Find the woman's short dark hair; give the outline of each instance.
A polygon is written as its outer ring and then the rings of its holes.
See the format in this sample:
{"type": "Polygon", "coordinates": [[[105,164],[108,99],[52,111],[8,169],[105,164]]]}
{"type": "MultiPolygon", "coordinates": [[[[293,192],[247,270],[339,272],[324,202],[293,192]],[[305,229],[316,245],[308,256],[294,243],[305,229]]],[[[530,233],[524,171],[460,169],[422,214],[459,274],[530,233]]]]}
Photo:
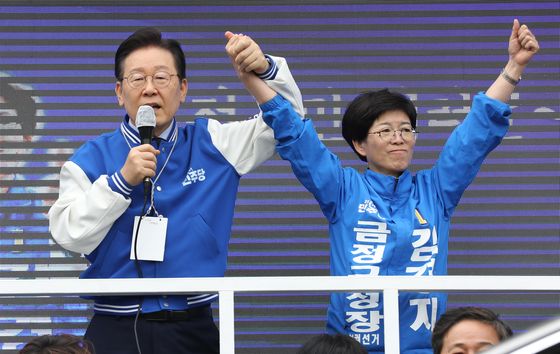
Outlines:
{"type": "Polygon", "coordinates": [[[464,320],[472,320],[488,324],[494,328],[500,341],[511,337],[513,333],[511,328],[504,322],[500,319],[498,314],[487,308],[475,307],[458,307],[460,308],[451,309],[444,313],[435,324],[432,336],[432,346],[435,354],[440,354],[443,347],[444,338],[451,328],[458,323],[464,320]]]}
{"type": "Polygon", "coordinates": [[[123,78],[123,63],[127,56],[136,50],[148,47],[158,47],[169,51],[173,56],[177,73],[180,79],[186,78],[185,58],[184,53],[179,42],[172,39],[163,39],[161,33],[158,29],[151,27],[146,27],[136,31],[120,44],[115,54],[115,65],[114,69],[117,80],[121,81],[123,78]]]}
{"type": "Polygon", "coordinates": [[[416,122],[417,114],[415,106],[407,96],[397,92],[391,92],[387,89],[376,91],[370,91],[362,93],[352,100],[347,107],[342,120],[342,134],[344,138],[361,160],[366,161],[366,158],[358,153],[353,146],[353,141],[362,141],[367,138],[369,130],[377,118],[384,113],[390,111],[402,111],[409,117],[412,127],[416,129],[416,122]]]}
{"type": "Polygon", "coordinates": [[[331,334],[321,334],[310,339],[298,350],[296,354],[367,354],[367,350],[358,342],[349,336],[341,334],[329,335],[331,334]]]}
{"type": "Polygon", "coordinates": [[[95,354],[95,351],[91,342],[81,339],[80,337],[68,334],[62,334],[58,335],[45,335],[34,338],[25,345],[19,352],[19,354],[95,354]]]}

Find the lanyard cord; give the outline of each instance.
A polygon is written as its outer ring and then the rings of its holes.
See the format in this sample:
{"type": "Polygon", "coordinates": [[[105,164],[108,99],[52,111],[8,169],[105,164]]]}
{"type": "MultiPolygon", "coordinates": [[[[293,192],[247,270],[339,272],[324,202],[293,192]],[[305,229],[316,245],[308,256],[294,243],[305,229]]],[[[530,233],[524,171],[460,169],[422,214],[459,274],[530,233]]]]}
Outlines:
{"type": "Polygon", "coordinates": [[[152,188],[151,193],[150,206],[147,211],[145,215],[148,215],[152,209],[153,209],[156,215],[160,216],[155,207],[154,200],[154,191],[156,182],[157,182],[165,168],[171,157],[177,142],[178,138],[177,136],[172,146],[171,150],[167,158],[164,163],[163,167],[152,182],[152,188]]]}

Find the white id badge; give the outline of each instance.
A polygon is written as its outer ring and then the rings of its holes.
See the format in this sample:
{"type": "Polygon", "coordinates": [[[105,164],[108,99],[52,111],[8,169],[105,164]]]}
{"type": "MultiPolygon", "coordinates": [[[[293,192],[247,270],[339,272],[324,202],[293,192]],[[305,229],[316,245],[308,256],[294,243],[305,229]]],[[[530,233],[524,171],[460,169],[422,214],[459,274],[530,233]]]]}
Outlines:
{"type": "MultiPolygon", "coordinates": [[[[169,219],[159,216],[161,217],[143,217],[138,232],[138,241],[136,246],[137,260],[154,261],[163,261],[164,257],[167,223],[169,219]]],[[[134,249],[136,231],[140,217],[136,215],[134,224],[132,241],[131,246],[130,259],[135,260],[134,249]]]]}

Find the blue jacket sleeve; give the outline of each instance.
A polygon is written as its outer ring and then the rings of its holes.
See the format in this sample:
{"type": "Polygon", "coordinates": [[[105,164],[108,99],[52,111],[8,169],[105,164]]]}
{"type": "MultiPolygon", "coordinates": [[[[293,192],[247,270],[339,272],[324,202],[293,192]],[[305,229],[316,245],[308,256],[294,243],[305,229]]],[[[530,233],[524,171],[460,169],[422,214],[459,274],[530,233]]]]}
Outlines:
{"type": "Polygon", "coordinates": [[[320,140],[312,124],[311,120],[307,119],[302,120],[287,101],[280,96],[275,97],[261,106],[264,121],[273,129],[275,137],[278,141],[277,150],[282,158],[289,161],[295,175],[302,184],[312,193],[319,203],[323,213],[329,221],[333,222],[337,215],[337,206],[342,190],[343,169],[337,156],[331,153],[320,140]]]}
{"type": "Polygon", "coordinates": [[[275,97],[265,103],[260,105],[260,107],[263,112],[263,119],[269,127],[273,128],[275,139],[281,144],[287,143],[298,138],[303,130],[303,124],[302,120],[294,110],[286,99],[279,95],[276,95],[275,97]]]}
{"type": "Polygon", "coordinates": [[[499,144],[507,132],[509,125],[509,118],[511,111],[508,105],[500,101],[492,99],[481,92],[474,97],[471,109],[465,119],[452,133],[448,139],[437,161],[432,170],[432,178],[448,217],[450,217],[458,203],[463,193],[474,179],[487,155],[499,144]]]}

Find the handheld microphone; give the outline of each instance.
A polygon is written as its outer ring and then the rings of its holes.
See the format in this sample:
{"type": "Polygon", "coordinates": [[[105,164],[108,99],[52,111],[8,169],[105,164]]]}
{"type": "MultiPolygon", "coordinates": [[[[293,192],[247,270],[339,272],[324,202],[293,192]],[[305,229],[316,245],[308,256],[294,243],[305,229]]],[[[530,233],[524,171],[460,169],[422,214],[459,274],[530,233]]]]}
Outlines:
{"type": "MultiPolygon", "coordinates": [[[[156,124],[156,118],[154,110],[151,106],[146,105],[142,105],[138,109],[135,122],[140,134],[141,144],[150,144],[152,139],[153,133],[154,128],[156,124]]],[[[146,176],[143,181],[144,185],[144,193],[147,194],[151,189],[151,182],[150,177],[146,176]]]]}

